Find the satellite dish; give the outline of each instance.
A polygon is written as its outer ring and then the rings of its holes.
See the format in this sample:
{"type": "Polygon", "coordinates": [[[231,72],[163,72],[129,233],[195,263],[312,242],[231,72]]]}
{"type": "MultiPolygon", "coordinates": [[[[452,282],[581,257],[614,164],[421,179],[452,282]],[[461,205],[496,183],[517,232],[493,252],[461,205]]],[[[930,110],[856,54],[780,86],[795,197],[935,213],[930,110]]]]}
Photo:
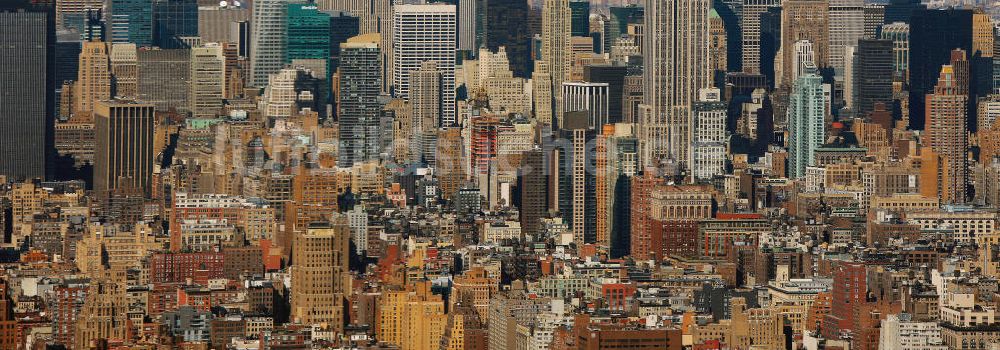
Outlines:
{"type": "Polygon", "coordinates": [[[220,7],[226,7],[228,6],[228,2],[224,0],[222,1],[220,1],[219,4],[220,7]]]}
{"type": "Polygon", "coordinates": [[[235,0],[233,2],[233,6],[237,7],[241,7],[241,3],[239,1],[235,1],[235,0]]]}

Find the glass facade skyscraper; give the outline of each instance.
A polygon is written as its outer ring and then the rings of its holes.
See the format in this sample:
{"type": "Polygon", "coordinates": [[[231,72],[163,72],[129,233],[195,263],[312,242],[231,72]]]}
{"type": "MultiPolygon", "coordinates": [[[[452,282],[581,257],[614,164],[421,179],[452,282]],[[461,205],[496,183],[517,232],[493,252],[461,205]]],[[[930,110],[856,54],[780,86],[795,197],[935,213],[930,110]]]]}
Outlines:
{"type": "Polygon", "coordinates": [[[194,37],[198,36],[198,5],[196,0],[157,0],[154,4],[154,17],[155,21],[154,34],[154,41],[156,45],[162,48],[172,49],[179,48],[186,48],[189,46],[181,39],[185,37],[194,37]]]}
{"type": "Polygon", "coordinates": [[[288,4],[286,15],[286,28],[287,33],[286,40],[285,62],[289,63],[296,59],[321,59],[330,60],[330,15],[324,12],[320,12],[315,4],[288,4]]]}
{"type": "Polygon", "coordinates": [[[117,43],[134,43],[138,46],[151,46],[153,43],[153,3],[149,0],[110,0],[109,19],[105,22],[109,29],[106,32],[110,34],[111,41],[117,43]]]}

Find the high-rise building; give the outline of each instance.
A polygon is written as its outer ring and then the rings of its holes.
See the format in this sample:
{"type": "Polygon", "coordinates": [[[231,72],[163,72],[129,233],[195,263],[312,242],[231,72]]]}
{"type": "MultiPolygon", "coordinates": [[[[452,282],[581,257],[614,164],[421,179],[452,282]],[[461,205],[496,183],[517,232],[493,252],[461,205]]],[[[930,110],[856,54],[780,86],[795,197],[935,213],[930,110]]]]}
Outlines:
{"type": "Polygon", "coordinates": [[[551,106],[553,121],[553,125],[560,125],[563,117],[562,95],[558,93],[561,89],[563,82],[567,80],[570,73],[572,59],[571,40],[571,14],[569,6],[569,0],[545,0],[542,7],[541,59],[547,62],[548,72],[551,78],[551,106]]]}
{"type": "Polygon", "coordinates": [[[95,137],[96,141],[94,161],[94,191],[103,196],[114,190],[134,191],[147,194],[151,191],[154,156],[153,151],[153,134],[154,122],[152,105],[126,100],[99,101],[95,107],[95,137]]]}
{"type": "Polygon", "coordinates": [[[909,23],[914,12],[927,9],[926,5],[922,4],[922,0],[891,0],[885,7],[885,19],[884,23],[895,23],[893,22],[909,23]]]}
{"type": "Polygon", "coordinates": [[[607,123],[618,123],[622,122],[622,113],[624,81],[627,74],[628,74],[627,67],[622,65],[588,65],[584,67],[584,81],[592,83],[603,83],[608,84],[608,119],[607,123]]]}
{"type": "Polygon", "coordinates": [[[848,58],[845,50],[849,47],[857,45],[857,41],[864,37],[865,24],[864,15],[864,0],[829,0],[829,19],[828,23],[829,27],[829,65],[834,68],[839,75],[843,73],[848,58]]]}
{"type": "Polygon", "coordinates": [[[891,105],[893,101],[894,44],[891,40],[871,39],[860,39],[855,56],[856,62],[853,67],[853,74],[854,92],[853,105],[856,115],[865,116],[874,111],[877,104],[891,105]]]}
{"type": "Polygon", "coordinates": [[[438,69],[437,63],[433,61],[425,61],[418,70],[411,73],[409,77],[411,88],[409,101],[412,107],[413,142],[410,149],[413,161],[433,165],[436,147],[435,142],[438,126],[449,126],[440,122],[443,110],[443,74],[438,69]]]}
{"type": "Polygon", "coordinates": [[[712,9],[709,14],[709,51],[710,69],[713,75],[713,80],[719,85],[720,78],[728,71],[728,35],[723,18],[719,16],[718,12],[712,9]]]}
{"type": "Polygon", "coordinates": [[[188,102],[190,110],[195,117],[214,117],[219,111],[222,106],[224,89],[225,71],[225,59],[222,46],[216,43],[211,43],[204,46],[191,49],[190,54],[190,81],[188,102]]]}
{"type": "Polygon", "coordinates": [[[248,21],[251,19],[252,11],[249,7],[227,6],[223,7],[217,6],[203,6],[198,9],[198,35],[203,43],[223,43],[225,42],[234,43],[232,30],[234,22],[248,21]]]}
{"type": "Polygon", "coordinates": [[[533,66],[531,50],[532,33],[528,24],[529,6],[527,1],[496,0],[485,0],[485,46],[492,52],[498,51],[501,46],[505,47],[514,77],[526,78],[531,77],[533,66]]]}
{"type": "Polygon", "coordinates": [[[796,50],[791,50],[796,42],[806,40],[812,43],[815,54],[815,66],[819,68],[828,67],[830,54],[829,7],[827,0],[790,0],[782,2],[781,21],[781,44],[783,55],[781,60],[783,64],[779,82],[783,85],[790,86],[797,81],[793,77],[793,72],[799,68],[792,62],[796,50]]]}
{"type": "Polygon", "coordinates": [[[393,34],[393,62],[392,83],[395,95],[407,99],[411,99],[411,75],[421,68],[422,62],[433,61],[441,75],[440,88],[440,116],[435,124],[448,127],[456,123],[455,75],[456,55],[456,9],[454,5],[432,4],[430,5],[399,5],[394,7],[393,34]]]}
{"type": "Polygon", "coordinates": [[[565,113],[576,112],[583,112],[587,114],[588,118],[588,127],[598,129],[609,122],[609,85],[605,83],[577,82],[564,82],[562,88],[565,113]]]}
{"type": "Polygon", "coordinates": [[[879,38],[882,26],[885,24],[885,5],[881,4],[866,4],[864,7],[864,38],[879,38]]]}
{"type": "Polygon", "coordinates": [[[824,143],[825,131],[826,99],[822,79],[818,74],[816,67],[810,62],[806,62],[804,73],[799,75],[793,85],[789,100],[788,114],[789,132],[789,176],[793,178],[800,178],[804,176],[807,167],[815,165],[815,151],[824,143]]]}
{"type": "MultiPolygon", "coordinates": [[[[780,5],[780,0],[745,0],[741,7],[742,11],[740,17],[740,26],[742,33],[742,64],[744,72],[754,74],[761,72],[761,27],[760,25],[761,15],[766,12],[770,8],[780,5]]],[[[763,62],[767,64],[771,64],[771,62],[763,62]]]]}
{"type": "Polygon", "coordinates": [[[157,110],[164,111],[171,108],[182,109],[189,107],[187,100],[190,77],[190,49],[153,49],[138,50],[138,100],[147,103],[153,104],[157,110]]]}
{"type": "Polygon", "coordinates": [[[639,24],[643,23],[643,7],[634,5],[627,6],[613,6],[609,8],[609,19],[605,22],[604,35],[604,47],[609,51],[616,41],[624,34],[628,34],[628,26],[631,24],[639,24]]]}
{"type": "Polygon", "coordinates": [[[285,63],[291,63],[295,60],[304,59],[322,60],[326,62],[324,66],[327,70],[327,76],[333,73],[329,69],[331,38],[330,32],[331,16],[327,13],[318,11],[317,6],[311,3],[296,3],[287,5],[286,16],[286,34],[285,63]]]}
{"type": "MultiPolygon", "coordinates": [[[[914,11],[910,19],[909,82],[909,113],[910,128],[917,130],[924,129],[926,120],[925,96],[932,93],[939,80],[941,67],[949,63],[950,52],[957,48],[972,54],[972,10],[957,9],[937,10],[922,9],[914,11]]],[[[976,74],[974,65],[970,74],[976,74]]]]}
{"type": "Polygon", "coordinates": [[[286,13],[289,0],[258,0],[253,3],[252,35],[250,49],[251,62],[250,77],[248,84],[253,87],[262,87],[266,85],[270,75],[276,73],[281,70],[285,63],[286,37],[286,13]]]}
{"type": "Polygon", "coordinates": [[[104,4],[104,0],[63,0],[55,3],[55,22],[57,27],[79,29],[83,28],[88,12],[92,10],[101,10],[104,4]]]}
{"type": "Polygon", "coordinates": [[[380,150],[377,145],[378,137],[379,118],[381,107],[377,100],[381,87],[380,53],[379,43],[381,39],[378,34],[366,34],[352,38],[340,45],[340,68],[338,112],[339,120],[339,137],[340,143],[338,159],[338,166],[348,168],[356,164],[378,158],[380,150]]]}
{"type": "Polygon", "coordinates": [[[894,79],[905,82],[909,80],[909,63],[910,31],[909,24],[901,22],[894,22],[882,26],[881,35],[882,39],[893,41],[893,51],[894,79]]]}
{"type": "Polygon", "coordinates": [[[725,175],[727,106],[721,99],[721,91],[715,87],[710,89],[703,89],[700,93],[699,100],[694,106],[693,110],[691,156],[692,181],[704,181],[711,180],[715,175],[725,175]]]}
{"type": "Polygon", "coordinates": [[[52,145],[51,136],[55,110],[54,100],[55,82],[55,26],[52,13],[46,10],[19,6],[17,1],[0,5],[0,41],[5,42],[0,48],[0,89],[4,90],[3,102],[0,106],[0,174],[16,179],[45,178],[47,174],[45,154],[52,145]]]}
{"type": "Polygon", "coordinates": [[[590,19],[591,5],[590,0],[572,0],[569,2],[570,14],[570,32],[572,36],[576,36],[585,37],[590,35],[590,19]]]}
{"type": "Polygon", "coordinates": [[[457,0],[457,23],[458,27],[457,34],[458,41],[457,50],[472,53],[480,47],[483,43],[485,24],[483,21],[485,18],[485,1],[479,0],[457,0]]]}
{"type": "Polygon", "coordinates": [[[74,339],[75,349],[86,349],[94,342],[104,339],[125,339],[129,330],[128,303],[126,296],[126,283],[122,281],[115,281],[102,279],[91,282],[86,295],[86,300],[77,317],[77,323],[75,324],[74,339]]]}
{"type": "Polygon", "coordinates": [[[198,37],[198,5],[197,0],[154,0],[153,5],[153,12],[154,24],[153,31],[154,45],[166,49],[189,48],[187,38],[198,37]]]}
{"type": "Polygon", "coordinates": [[[627,245],[621,237],[628,235],[627,204],[629,178],[635,175],[636,169],[637,141],[635,137],[635,124],[605,124],[597,136],[595,144],[595,180],[596,186],[595,217],[596,243],[608,252],[616,252],[620,254],[627,254],[627,245]],[[622,247],[624,242],[626,247],[622,247]]]}
{"type": "Polygon", "coordinates": [[[559,211],[563,216],[564,222],[568,223],[573,235],[573,241],[579,250],[585,243],[594,243],[596,239],[596,179],[593,171],[588,171],[588,165],[594,161],[596,154],[594,148],[588,145],[596,139],[596,129],[589,125],[590,114],[586,112],[565,112],[564,122],[559,131],[559,138],[567,141],[556,145],[557,162],[558,200],[559,211]]]}
{"type": "Polygon", "coordinates": [[[135,44],[129,43],[112,43],[110,49],[109,59],[110,63],[111,77],[113,81],[113,96],[121,98],[136,98],[138,95],[138,63],[137,48],[135,44]]]}
{"type": "Polygon", "coordinates": [[[968,141],[967,136],[966,110],[969,97],[967,81],[969,64],[964,51],[953,50],[950,64],[942,66],[939,79],[933,93],[926,95],[926,131],[931,149],[942,157],[946,163],[944,175],[946,187],[938,189],[941,203],[956,204],[966,203],[966,187],[970,182],[967,164],[968,141]]]}
{"type": "Polygon", "coordinates": [[[344,301],[351,291],[347,276],[349,255],[350,229],[345,217],[339,217],[332,223],[310,223],[306,231],[295,236],[293,246],[293,260],[291,270],[291,319],[303,324],[327,324],[334,333],[341,333],[344,322],[344,301]]]}
{"type": "Polygon", "coordinates": [[[153,2],[149,0],[109,0],[107,9],[108,13],[106,24],[108,28],[106,31],[114,43],[134,43],[140,47],[149,46],[153,45],[154,20],[153,15],[153,2]]]}
{"type": "Polygon", "coordinates": [[[521,195],[520,219],[522,233],[526,236],[535,237],[541,230],[541,220],[548,214],[548,191],[549,176],[544,152],[537,148],[525,153],[518,174],[520,179],[519,188],[521,195]]]}
{"type": "Polygon", "coordinates": [[[110,99],[112,95],[112,83],[108,47],[107,43],[99,42],[85,42],[80,56],[79,73],[78,78],[75,84],[73,109],[75,114],[88,114],[92,112],[97,102],[110,99]]]}
{"type": "Polygon", "coordinates": [[[708,54],[708,25],[711,2],[707,0],[669,0],[652,2],[645,8],[645,28],[658,28],[658,30],[646,32],[643,40],[644,82],[643,96],[645,105],[641,113],[640,132],[641,164],[646,165],[654,164],[659,160],[671,158],[682,163],[687,163],[691,117],[691,105],[696,102],[699,89],[711,87],[711,76],[708,54]],[[676,37],[675,33],[689,33],[676,37]]]}
{"type": "Polygon", "coordinates": [[[541,124],[546,125],[552,125],[558,120],[553,120],[553,109],[552,100],[553,102],[552,77],[549,68],[548,62],[544,60],[539,60],[534,62],[534,69],[532,73],[532,100],[534,115],[535,119],[541,124]]]}
{"type": "MultiPolygon", "coordinates": [[[[360,34],[358,30],[359,24],[359,18],[347,12],[331,12],[330,15],[329,33],[330,53],[331,60],[330,65],[330,74],[336,72],[340,59],[341,51],[340,44],[346,42],[350,39],[360,34]]],[[[378,72],[381,74],[381,70],[378,72]]]]}

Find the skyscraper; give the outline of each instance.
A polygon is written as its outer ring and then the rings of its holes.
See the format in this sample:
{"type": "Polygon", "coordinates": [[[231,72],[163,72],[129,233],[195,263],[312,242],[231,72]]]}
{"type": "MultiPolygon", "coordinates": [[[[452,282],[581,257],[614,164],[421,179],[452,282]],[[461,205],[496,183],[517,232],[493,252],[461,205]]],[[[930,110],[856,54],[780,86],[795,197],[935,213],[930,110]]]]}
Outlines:
{"type": "Polygon", "coordinates": [[[250,78],[247,84],[253,87],[262,87],[266,85],[270,75],[276,73],[283,67],[285,62],[286,38],[286,15],[288,0],[258,0],[253,3],[253,13],[251,47],[251,61],[250,78]]]}
{"type": "Polygon", "coordinates": [[[548,211],[548,198],[549,192],[548,185],[549,181],[546,164],[545,153],[539,148],[525,152],[518,174],[520,180],[519,187],[521,194],[521,207],[519,207],[522,232],[527,236],[533,236],[541,231],[541,218],[545,217],[548,211]]]}
{"type": "MultiPolygon", "coordinates": [[[[925,129],[925,96],[933,92],[940,79],[940,69],[949,63],[952,50],[958,48],[968,53],[972,53],[972,10],[957,9],[937,10],[922,9],[914,11],[910,19],[909,89],[910,117],[910,129],[925,129]]],[[[969,74],[976,74],[974,70],[969,74]]]]}
{"type": "Polygon", "coordinates": [[[186,37],[198,37],[198,4],[196,0],[154,0],[153,5],[154,24],[153,31],[154,45],[167,49],[186,48],[190,46],[185,42],[186,37]]]}
{"type": "Polygon", "coordinates": [[[137,191],[148,195],[151,188],[154,157],[153,150],[153,105],[128,100],[99,101],[95,107],[95,137],[96,141],[94,167],[94,189],[101,197],[115,190],[137,191]]]}
{"type": "Polygon", "coordinates": [[[967,162],[968,143],[967,136],[966,110],[969,96],[967,83],[969,63],[963,50],[953,50],[950,64],[941,67],[938,82],[935,86],[933,93],[926,95],[926,129],[930,148],[945,160],[945,188],[940,188],[938,192],[942,203],[957,204],[966,203],[966,187],[969,182],[967,162]]]}
{"type": "Polygon", "coordinates": [[[394,41],[392,83],[396,96],[406,99],[411,99],[411,74],[421,68],[423,62],[434,62],[442,77],[440,90],[441,94],[440,118],[436,122],[439,126],[454,126],[456,119],[455,90],[456,32],[456,10],[455,5],[433,4],[431,5],[399,5],[395,7],[393,27],[394,33],[394,41]]]}
{"type": "Polygon", "coordinates": [[[568,0],[545,0],[542,9],[542,28],[541,59],[547,62],[548,72],[551,77],[552,105],[553,125],[559,125],[563,117],[562,96],[559,92],[570,71],[571,59],[571,15],[568,0]]]}
{"type": "Polygon", "coordinates": [[[113,92],[114,97],[135,98],[138,94],[138,64],[137,47],[133,43],[119,44],[111,44],[109,60],[110,64],[113,92]]]}
{"type": "Polygon", "coordinates": [[[590,36],[590,22],[589,18],[591,10],[590,0],[572,0],[569,2],[570,14],[570,32],[572,36],[590,36]]]}
{"type": "Polygon", "coordinates": [[[366,34],[352,38],[340,45],[340,98],[338,102],[339,114],[339,136],[340,143],[338,161],[338,166],[348,168],[355,164],[375,159],[381,150],[377,147],[379,118],[381,107],[376,100],[381,88],[380,52],[379,43],[381,39],[378,34],[366,34]]]}
{"type": "Polygon", "coordinates": [[[344,322],[344,301],[350,292],[349,279],[344,277],[348,270],[350,230],[345,217],[337,217],[333,223],[323,222],[310,223],[305,231],[295,236],[292,246],[294,250],[291,271],[291,319],[304,324],[327,324],[335,334],[341,332],[344,322]]]}
{"type": "Polygon", "coordinates": [[[845,60],[850,59],[846,55],[846,48],[852,46],[856,46],[858,40],[864,37],[864,0],[829,0],[829,42],[830,46],[829,57],[830,66],[834,68],[838,74],[843,74],[844,69],[846,64],[845,60]]]}
{"type": "Polygon", "coordinates": [[[330,14],[318,11],[315,4],[308,3],[300,4],[287,4],[285,64],[297,59],[315,59],[327,61],[326,68],[329,69],[331,37],[330,32],[330,14]]]}
{"type": "Polygon", "coordinates": [[[575,82],[564,82],[562,88],[563,99],[565,106],[565,112],[585,112],[588,116],[588,127],[598,129],[609,122],[609,85],[605,83],[575,82]]]}
{"type": "Polygon", "coordinates": [[[893,53],[894,79],[902,81],[908,81],[909,77],[909,61],[910,31],[909,24],[901,22],[896,22],[883,25],[880,35],[882,39],[891,40],[893,43],[893,53]]]}
{"type": "Polygon", "coordinates": [[[0,47],[0,91],[4,91],[0,107],[0,174],[17,179],[38,177],[45,178],[47,174],[45,156],[51,144],[52,121],[54,117],[54,68],[55,26],[52,13],[44,9],[36,9],[13,2],[0,4],[0,40],[5,44],[0,47]]]}
{"type": "Polygon", "coordinates": [[[588,146],[596,137],[596,130],[589,125],[589,115],[585,112],[566,112],[564,122],[559,131],[559,137],[567,142],[556,144],[556,151],[558,162],[558,188],[553,190],[559,191],[558,198],[558,206],[564,222],[568,223],[573,235],[573,241],[579,250],[584,244],[596,242],[596,179],[594,171],[588,171],[588,164],[593,164],[596,155],[595,148],[588,146]]]}
{"type": "Polygon", "coordinates": [[[825,130],[825,119],[826,106],[822,78],[818,74],[816,67],[810,62],[806,62],[804,72],[797,77],[793,85],[789,100],[788,114],[789,132],[789,176],[793,178],[800,178],[804,176],[806,167],[815,165],[815,152],[824,142],[825,130]]]}
{"type": "Polygon", "coordinates": [[[80,56],[79,73],[74,90],[73,112],[77,114],[88,114],[92,112],[97,102],[110,99],[112,91],[111,86],[112,82],[108,48],[108,44],[101,42],[85,42],[80,56]]]}
{"type": "Polygon", "coordinates": [[[531,50],[532,33],[528,25],[529,7],[527,1],[521,0],[485,0],[485,45],[492,52],[498,51],[501,46],[505,47],[512,71],[515,77],[526,78],[530,77],[533,69],[531,50]]]}
{"type": "Polygon", "coordinates": [[[782,3],[781,19],[781,44],[783,55],[782,60],[783,64],[780,84],[790,86],[796,82],[792,72],[798,69],[793,63],[794,50],[790,50],[797,41],[806,40],[812,43],[815,54],[815,67],[820,68],[829,67],[830,47],[828,0],[789,0],[782,3]]]}
{"type": "Polygon", "coordinates": [[[893,87],[894,59],[893,42],[889,40],[873,39],[861,39],[858,43],[856,55],[856,63],[853,68],[854,72],[853,82],[855,85],[853,89],[856,95],[853,100],[855,110],[859,116],[866,116],[875,109],[875,105],[880,103],[891,105],[893,101],[893,87]]]}
{"type": "Polygon", "coordinates": [[[727,106],[721,99],[721,91],[715,87],[710,89],[703,89],[700,93],[699,100],[694,106],[693,110],[691,156],[692,181],[704,181],[711,180],[715,175],[725,175],[727,106]]]}
{"type": "MultiPolygon", "coordinates": [[[[761,72],[761,26],[760,19],[762,14],[766,12],[770,8],[780,5],[780,0],[745,0],[741,8],[742,12],[740,16],[740,25],[742,32],[742,64],[744,72],[754,74],[761,72]]],[[[771,62],[764,62],[770,65],[771,62]]]]}
{"type": "Polygon", "coordinates": [[[414,141],[410,149],[414,157],[412,161],[419,162],[433,166],[436,147],[436,139],[438,127],[442,126],[439,122],[443,109],[442,104],[442,86],[443,74],[438,70],[437,65],[434,61],[427,61],[422,63],[420,69],[410,74],[410,80],[411,88],[410,101],[412,108],[413,137],[414,141]]]}
{"type": "Polygon", "coordinates": [[[153,14],[153,2],[149,0],[109,0],[108,17],[106,24],[108,28],[107,32],[113,43],[135,43],[138,47],[151,46],[153,43],[153,27],[154,23],[153,14]]]}
{"type": "Polygon", "coordinates": [[[664,158],[672,158],[683,163],[687,162],[691,116],[691,105],[697,101],[698,90],[711,86],[711,75],[708,56],[708,20],[711,2],[707,0],[667,0],[650,2],[645,10],[645,28],[661,28],[657,30],[646,32],[643,40],[644,80],[643,96],[644,106],[641,112],[640,135],[641,160],[642,165],[651,165],[664,158]]]}
{"type": "Polygon", "coordinates": [[[191,49],[190,80],[188,103],[190,111],[197,117],[214,117],[219,111],[222,106],[225,74],[225,58],[223,54],[223,49],[218,43],[211,43],[204,46],[191,49]]]}
{"type": "Polygon", "coordinates": [[[626,66],[616,65],[586,65],[584,68],[584,81],[594,83],[604,83],[608,84],[608,123],[618,123],[622,122],[622,109],[624,82],[626,75],[628,74],[626,66]]]}
{"type": "Polygon", "coordinates": [[[143,102],[153,104],[157,110],[167,110],[171,108],[183,109],[189,106],[187,101],[190,76],[190,49],[145,49],[138,51],[138,67],[139,71],[138,94],[138,99],[143,102]]]}

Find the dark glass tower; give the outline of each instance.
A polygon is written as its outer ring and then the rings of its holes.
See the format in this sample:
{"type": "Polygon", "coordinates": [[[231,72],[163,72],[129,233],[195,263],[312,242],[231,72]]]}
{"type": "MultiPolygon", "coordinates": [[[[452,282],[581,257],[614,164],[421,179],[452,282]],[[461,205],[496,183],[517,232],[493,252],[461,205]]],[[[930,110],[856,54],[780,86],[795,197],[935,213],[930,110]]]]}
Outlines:
{"type": "Polygon", "coordinates": [[[338,166],[345,167],[377,158],[381,149],[379,148],[380,140],[379,128],[381,106],[377,98],[381,90],[381,82],[379,58],[381,54],[378,36],[369,34],[353,38],[341,45],[340,84],[340,98],[338,105],[340,111],[339,120],[340,124],[339,133],[341,143],[339,149],[338,166]]]}
{"type": "Polygon", "coordinates": [[[486,0],[486,7],[485,11],[486,17],[486,47],[495,53],[501,45],[505,47],[513,74],[517,77],[530,78],[533,65],[531,53],[531,30],[528,25],[529,9],[527,1],[523,0],[486,0]]]}
{"type": "Polygon", "coordinates": [[[186,48],[190,46],[183,42],[182,38],[187,37],[194,37],[198,36],[198,5],[196,0],[156,0],[154,3],[154,44],[162,48],[172,49],[179,48],[186,48]]]}
{"type": "Polygon", "coordinates": [[[854,76],[855,91],[854,108],[858,116],[865,116],[874,110],[874,106],[879,103],[883,103],[887,106],[891,106],[893,99],[893,44],[892,40],[870,39],[861,39],[858,43],[854,76]]]}
{"type": "Polygon", "coordinates": [[[106,31],[110,37],[112,42],[119,43],[124,43],[129,42],[134,43],[138,46],[151,46],[153,43],[153,3],[149,0],[110,0],[108,9],[109,15],[106,24],[108,28],[106,31]]]}
{"type": "MultiPolygon", "coordinates": [[[[914,11],[910,21],[910,97],[910,128],[918,130],[924,129],[925,115],[925,96],[933,91],[940,74],[941,66],[949,64],[952,50],[957,49],[965,50],[967,54],[971,55],[972,49],[972,11],[956,9],[938,10],[919,9],[914,11]]],[[[972,64],[970,76],[977,74],[976,65],[972,64]]],[[[969,100],[975,100],[973,89],[970,89],[969,100]]],[[[976,62],[976,56],[972,56],[969,63],[976,62]]]]}
{"type": "Polygon", "coordinates": [[[54,60],[55,34],[54,13],[52,8],[32,5],[27,1],[16,0],[0,3],[0,43],[0,77],[0,148],[0,174],[16,179],[45,178],[47,174],[46,155],[51,154],[54,105],[54,60]]]}
{"type": "Polygon", "coordinates": [[[926,5],[922,4],[920,0],[892,0],[885,7],[884,23],[889,24],[887,23],[900,22],[909,23],[912,15],[914,11],[926,10],[926,5]]]}
{"type": "Polygon", "coordinates": [[[569,2],[571,21],[571,36],[589,36],[590,32],[589,24],[590,6],[589,0],[573,0],[569,2]]]}

